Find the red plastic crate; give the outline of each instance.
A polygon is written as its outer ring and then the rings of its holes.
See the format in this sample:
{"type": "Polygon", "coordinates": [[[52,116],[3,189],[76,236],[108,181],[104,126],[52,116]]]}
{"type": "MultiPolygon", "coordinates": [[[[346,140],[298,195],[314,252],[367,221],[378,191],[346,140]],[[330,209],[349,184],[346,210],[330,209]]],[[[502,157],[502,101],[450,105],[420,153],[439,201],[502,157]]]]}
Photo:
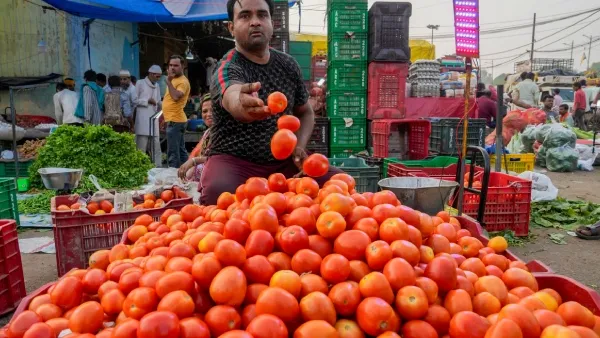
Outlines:
{"type": "Polygon", "coordinates": [[[26,295],[23,270],[20,251],[18,241],[17,225],[15,220],[0,220],[0,316],[15,309],[20,302],[26,295]]]}
{"type": "MultiPolygon", "coordinates": [[[[456,174],[458,167],[456,163],[443,168],[409,168],[400,163],[388,163],[388,177],[427,177],[445,180],[454,181],[456,180],[456,174]]],[[[479,167],[476,167],[475,172],[475,179],[479,179],[483,173],[483,168],[479,167]]]]}
{"type": "Polygon", "coordinates": [[[57,196],[52,199],[51,206],[51,211],[56,249],[57,269],[59,277],[74,268],[87,268],[90,255],[101,249],[108,249],[119,243],[125,230],[130,227],[138,216],[147,214],[158,220],[164,211],[168,209],[180,210],[183,206],[193,203],[191,197],[172,200],[162,208],[148,209],[119,213],[99,215],[91,215],[81,210],[59,211],[55,209],[60,205],[71,205],[79,200],[77,194],[67,196],[57,196]]]}
{"type": "Polygon", "coordinates": [[[428,120],[418,119],[384,119],[382,120],[375,120],[371,122],[371,131],[373,142],[373,157],[385,158],[398,156],[390,156],[390,136],[394,125],[398,125],[399,131],[405,131],[400,135],[404,135],[404,152],[400,158],[410,160],[419,160],[428,157],[429,147],[429,138],[431,131],[431,125],[428,120]]]}
{"type": "MultiPolygon", "coordinates": [[[[509,229],[515,232],[515,236],[527,236],[528,234],[530,211],[532,182],[521,178],[498,172],[490,172],[489,184],[485,208],[484,221],[486,230],[491,232],[509,229]]],[[[463,213],[472,217],[477,217],[478,208],[480,199],[479,195],[465,191],[463,202],[463,213]]]]}
{"type": "Polygon", "coordinates": [[[368,69],[368,119],[400,119],[405,117],[406,111],[405,105],[406,95],[406,83],[408,75],[408,64],[402,63],[370,62],[368,69]]]}

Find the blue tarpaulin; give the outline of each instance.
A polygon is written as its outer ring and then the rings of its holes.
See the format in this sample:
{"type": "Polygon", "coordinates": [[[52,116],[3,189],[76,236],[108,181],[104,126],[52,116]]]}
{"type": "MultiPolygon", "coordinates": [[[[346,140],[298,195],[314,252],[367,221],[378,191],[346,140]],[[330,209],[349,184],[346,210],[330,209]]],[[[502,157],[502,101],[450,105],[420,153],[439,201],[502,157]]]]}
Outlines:
{"type": "Polygon", "coordinates": [[[89,18],[93,18],[114,21],[143,22],[163,22],[167,23],[204,21],[213,20],[223,20],[228,18],[226,6],[227,0],[103,0],[86,0],[85,3],[80,0],[43,0],[47,3],[59,9],[74,15],[89,18]]]}

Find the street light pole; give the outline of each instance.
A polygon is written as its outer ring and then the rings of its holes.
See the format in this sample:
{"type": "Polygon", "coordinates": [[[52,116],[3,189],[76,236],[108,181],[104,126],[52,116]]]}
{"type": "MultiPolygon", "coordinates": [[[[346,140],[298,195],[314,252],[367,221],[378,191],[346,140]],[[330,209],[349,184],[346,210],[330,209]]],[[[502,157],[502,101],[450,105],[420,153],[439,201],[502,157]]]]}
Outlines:
{"type": "Polygon", "coordinates": [[[431,40],[432,48],[435,48],[433,47],[434,39],[434,30],[438,30],[440,26],[441,25],[434,25],[430,24],[426,27],[429,29],[431,29],[431,40]]]}
{"type": "Polygon", "coordinates": [[[582,35],[585,37],[590,39],[589,46],[589,48],[587,58],[587,69],[585,70],[589,70],[590,68],[591,54],[592,44],[593,36],[582,35]]]}
{"type": "Polygon", "coordinates": [[[574,41],[572,41],[572,43],[570,45],[566,43],[563,43],[563,44],[571,47],[571,54],[570,59],[573,63],[574,64],[573,56],[574,46],[574,41]]]}

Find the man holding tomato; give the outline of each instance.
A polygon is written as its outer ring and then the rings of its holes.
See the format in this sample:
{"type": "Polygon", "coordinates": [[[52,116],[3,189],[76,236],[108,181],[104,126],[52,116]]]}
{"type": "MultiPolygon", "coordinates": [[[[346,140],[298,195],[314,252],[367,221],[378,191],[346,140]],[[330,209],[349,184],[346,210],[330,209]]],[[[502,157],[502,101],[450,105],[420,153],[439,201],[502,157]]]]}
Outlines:
{"type": "MultiPolygon", "coordinates": [[[[215,204],[220,194],[224,192],[233,192],[250,177],[265,177],[278,172],[289,178],[298,174],[307,155],[305,148],[314,128],[314,113],[308,101],[308,93],[303,81],[299,65],[291,56],[270,48],[269,43],[273,33],[271,15],[274,7],[273,0],[228,0],[227,5],[229,19],[228,28],[235,40],[237,46],[227,53],[218,64],[212,78],[211,89],[213,108],[213,122],[210,148],[200,184],[201,202],[205,205],[215,204]],[[297,145],[290,158],[282,161],[276,160],[271,153],[270,142],[277,129],[277,121],[280,116],[294,114],[301,121],[301,126],[295,133],[297,137],[297,145]],[[273,114],[266,104],[268,95],[277,91],[283,93],[287,100],[287,107],[281,114],[273,114]]],[[[340,170],[332,167],[327,174],[317,180],[322,183],[340,170]]]]}

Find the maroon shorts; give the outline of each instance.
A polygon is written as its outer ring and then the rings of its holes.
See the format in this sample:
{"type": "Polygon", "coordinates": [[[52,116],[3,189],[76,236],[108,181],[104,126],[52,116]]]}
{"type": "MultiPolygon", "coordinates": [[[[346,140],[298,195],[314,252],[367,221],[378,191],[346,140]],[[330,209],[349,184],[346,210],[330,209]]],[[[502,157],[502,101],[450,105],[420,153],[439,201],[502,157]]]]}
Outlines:
{"type": "MultiPolygon", "coordinates": [[[[251,162],[229,155],[215,155],[208,158],[204,166],[199,186],[199,191],[202,195],[200,200],[202,205],[212,205],[216,204],[218,197],[224,192],[234,193],[238,186],[244,184],[248,178],[255,177],[262,177],[267,178],[274,173],[282,173],[286,178],[290,178],[299,173],[299,171],[291,158],[281,163],[264,165],[251,162]]],[[[329,178],[338,173],[343,173],[340,169],[330,166],[329,173],[315,180],[322,186],[329,178]]]]}

